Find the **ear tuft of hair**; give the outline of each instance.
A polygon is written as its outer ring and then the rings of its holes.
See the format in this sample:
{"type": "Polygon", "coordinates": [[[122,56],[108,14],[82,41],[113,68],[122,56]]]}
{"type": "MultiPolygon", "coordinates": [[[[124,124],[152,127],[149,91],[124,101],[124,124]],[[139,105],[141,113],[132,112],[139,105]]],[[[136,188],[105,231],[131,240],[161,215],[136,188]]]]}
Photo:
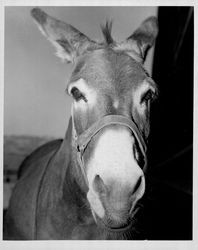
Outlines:
{"type": "Polygon", "coordinates": [[[108,46],[109,45],[114,43],[114,41],[111,35],[112,27],[112,20],[107,20],[105,24],[103,25],[101,25],[101,29],[103,34],[104,40],[105,38],[105,42],[108,46]]]}

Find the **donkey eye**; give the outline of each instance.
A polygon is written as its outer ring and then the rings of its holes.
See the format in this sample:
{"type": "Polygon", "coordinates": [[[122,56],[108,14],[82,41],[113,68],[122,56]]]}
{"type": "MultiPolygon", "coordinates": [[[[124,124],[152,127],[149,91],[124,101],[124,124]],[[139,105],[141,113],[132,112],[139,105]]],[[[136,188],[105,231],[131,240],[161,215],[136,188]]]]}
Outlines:
{"type": "Polygon", "coordinates": [[[80,91],[77,87],[73,87],[70,92],[73,97],[76,101],[83,100],[86,102],[87,102],[87,99],[86,98],[80,91]]]}
{"type": "Polygon", "coordinates": [[[141,105],[144,101],[146,103],[150,100],[152,100],[154,96],[154,92],[152,90],[148,90],[147,92],[143,94],[141,100],[141,105]]]}

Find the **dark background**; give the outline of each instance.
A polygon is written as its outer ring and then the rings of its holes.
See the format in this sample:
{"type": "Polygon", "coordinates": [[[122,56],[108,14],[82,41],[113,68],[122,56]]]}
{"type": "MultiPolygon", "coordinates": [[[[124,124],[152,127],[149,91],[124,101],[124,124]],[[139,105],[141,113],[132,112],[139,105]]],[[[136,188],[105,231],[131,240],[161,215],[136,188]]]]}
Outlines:
{"type": "Polygon", "coordinates": [[[151,240],[188,240],[192,239],[192,177],[193,171],[192,166],[193,132],[193,70],[194,16],[193,7],[159,7],[159,35],[157,39],[154,58],[153,78],[159,86],[160,93],[158,101],[152,106],[151,123],[151,135],[149,143],[149,169],[148,176],[151,186],[148,196],[147,213],[147,238],[151,240]]]}

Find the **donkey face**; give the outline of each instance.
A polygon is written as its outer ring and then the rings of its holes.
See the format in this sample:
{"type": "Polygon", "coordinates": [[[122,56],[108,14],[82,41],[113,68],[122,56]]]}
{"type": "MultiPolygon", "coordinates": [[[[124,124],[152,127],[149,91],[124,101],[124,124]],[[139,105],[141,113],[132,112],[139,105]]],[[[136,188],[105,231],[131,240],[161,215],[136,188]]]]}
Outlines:
{"type": "MultiPolygon", "coordinates": [[[[105,42],[99,43],[92,41],[73,27],[65,23],[59,21],[49,16],[38,8],[32,10],[32,15],[37,22],[44,35],[55,45],[58,51],[58,55],[70,62],[74,62],[74,69],[67,88],[68,93],[73,97],[72,113],[73,123],[73,136],[77,136],[81,134],[95,122],[105,116],[110,114],[121,115],[133,120],[146,140],[149,133],[149,122],[150,102],[156,95],[156,85],[145,70],[142,65],[148,50],[153,44],[157,34],[157,26],[156,19],[152,17],[148,19],[125,41],[119,44],[114,41],[110,35],[111,25],[107,24],[103,31],[105,38],[105,42]]],[[[84,155],[85,171],[87,176],[89,188],[87,195],[94,217],[102,219],[104,223],[110,227],[121,227],[126,224],[137,201],[143,196],[145,189],[145,182],[143,170],[144,161],[137,142],[132,132],[126,127],[118,125],[110,125],[101,130],[93,138],[86,149],[84,155]]]]}

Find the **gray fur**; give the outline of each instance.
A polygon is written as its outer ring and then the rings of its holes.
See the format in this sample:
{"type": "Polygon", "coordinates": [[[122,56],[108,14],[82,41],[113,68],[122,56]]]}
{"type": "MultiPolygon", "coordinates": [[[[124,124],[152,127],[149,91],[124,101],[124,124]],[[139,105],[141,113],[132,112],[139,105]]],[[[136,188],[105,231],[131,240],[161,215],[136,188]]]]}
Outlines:
{"type": "MultiPolygon", "coordinates": [[[[66,135],[63,141],[56,141],[43,146],[36,151],[24,161],[21,167],[21,176],[13,192],[10,203],[4,222],[4,239],[15,240],[21,240],[76,239],[139,239],[140,235],[137,231],[137,221],[135,215],[132,219],[133,225],[128,231],[118,233],[109,231],[103,227],[99,220],[97,225],[92,215],[90,207],[86,197],[87,189],[86,183],[82,176],[77,160],[76,150],[73,143],[73,122],[79,135],[101,117],[110,114],[116,114],[123,115],[134,121],[145,139],[149,136],[149,113],[142,117],[138,113],[134,108],[132,94],[143,81],[150,78],[138,58],[145,57],[145,53],[152,44],[157,31],[154,24],[155,20],[147,21],[126,41],[117,45],[111,36],[112,23],[107,22],[103,32],[105,38],[105,42],[99,44],[89,39],[83,34],[70,25],[52,18],[41,10],[37,8],[32,10],[32,15],[38,24],[45,36],[53,43],[61,48],[61,52],[63,57],[70,61],[75,61],[74,69],[70,79],[69,84],[81,78],[85,80],[89,86],[97,91],[98,100],[97,107],[84,114],[76,112],[70,120],[66,135]],[[114,99],[119,100],[119,107],[116,109],[113,105],[114,99]],[[137,55],[137,45],[141,51],[141,54],[137,55]]],[[[85,163],[89,158],[92,153],[95,143],[102,132],[100,131],[89,144],[84,155],[85,163]]],[[[156,85],[152,82],[154,89],[156,85]]]]}

